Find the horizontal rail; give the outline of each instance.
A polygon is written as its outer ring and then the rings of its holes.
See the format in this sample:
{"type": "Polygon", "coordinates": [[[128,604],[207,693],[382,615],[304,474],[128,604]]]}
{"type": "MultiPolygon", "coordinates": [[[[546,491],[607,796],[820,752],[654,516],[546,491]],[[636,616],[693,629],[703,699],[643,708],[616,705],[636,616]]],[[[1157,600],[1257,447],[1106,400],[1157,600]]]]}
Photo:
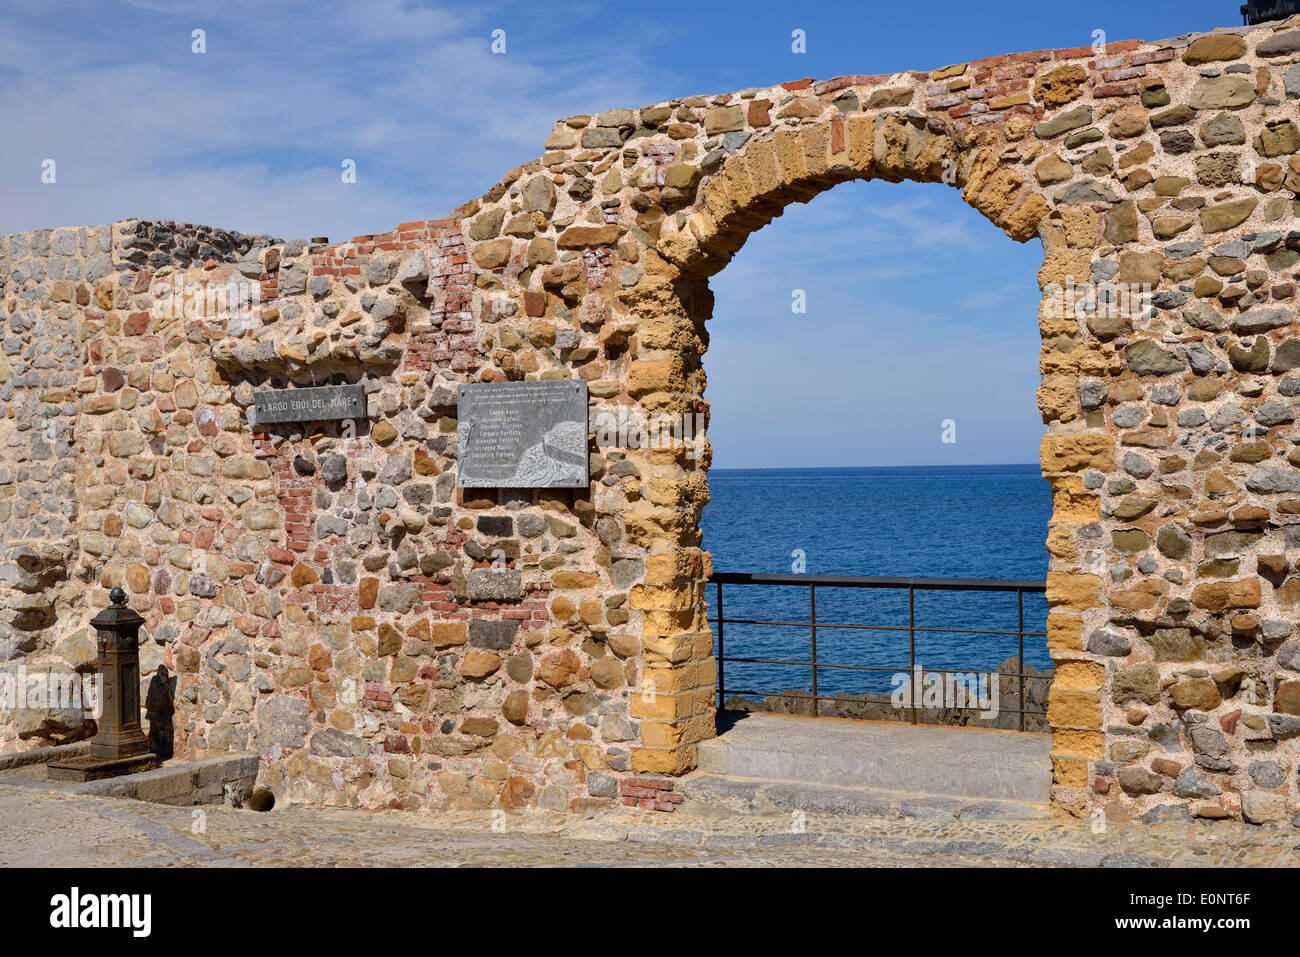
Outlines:
{"type": "MultiPolygon", "coordinates": [[[[859,625],[839,623],[827,623],[818,620],[816,624],[819,629],[826,628],[883,631],[930,632],[949,634],[993,635],[1016,636],[1021,634],[1032,637],[1046,637],[1046,632],[1012,631],[999,630],[943,628],[918,626],[914,628],[903,626],[871,625],[859,625]]],[[[810,621],[796,622],[788,622],[784,621],[725,618],[725,624],[741,624],[798,627],[808,627],[814,623],[810,621]]],[[[708,621],[716,623],[716,617],[709,617],[708,621]]]]}
{"type": "MultiPolygon", "coordinates": [[[[732,662],[800,666],[815,666],[819,668],[833,668],[845,670],[868,671],[877,671],[893,673],[902,673],[908,671],[910,665],[880,666],[854,665],[839,663],[832,663],[819,660],[815,662],[810,661],[740,657],[728,656],[727,661],[732,662]]],[[[924,670],[927,674],[932,673],[965,674],[975,671],[981,672],[986,669],[956,668],[936,668],[927,666],[924,670]]],[[[1021,672],[995,672],[1005,677],[1024,677],[1030,680],[1049,680],[1046,676],[1021,672]]]]}
{"type": "Polygon", "coordinates": [[[1046,592],[1046,582],[1034,580],[909,578],[796,574],[765,574],[734,572],[715,572],[709,581],[721,584],[742,584],[874,588],[955,591],[999,591],[1046,592]]]}

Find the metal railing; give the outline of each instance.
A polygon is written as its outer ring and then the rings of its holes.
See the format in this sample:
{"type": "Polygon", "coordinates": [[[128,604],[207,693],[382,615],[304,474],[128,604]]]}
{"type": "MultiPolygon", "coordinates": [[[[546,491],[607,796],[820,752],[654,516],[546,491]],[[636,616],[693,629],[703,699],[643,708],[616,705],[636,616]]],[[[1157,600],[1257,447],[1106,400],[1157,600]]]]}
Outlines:
{"type": "MultiPolygon", "coordinates": [[[[918,633],[963,634],[985,636],[1015,636],[1017,640],[1017,671],[1012,677],[1018,678],[1018,727],[1024,731],[1026,714],[1045,715],[1046,711],[1026,709],[1025,679],[1044,680],[1041,675],[1026,676],[1024,668],[1025,638],[1046,638],[1046,632],[1025,631],[1024,594],[1045,592],[1045,582],[1030,580],[902,578],[837,576],[804,574],[759,574],[715,571],[710,581],[716,588],[716,610],[707,620],[715,626],[717,642],[717,669],[718,705],[720,710],[726,700],[725,663],[799,666],[811,668],[812,685],[811,698],[813,716],[819,716],[819,700],[836,700],[818,693],[818,669],[898,672],[900,666],[854,665],[818,660],[817,630],[834,629],[908,633],[909,675],[916,674],[916,637],[918,633]],[[916,623],[915,595],[916,591],[1015,593],[1017,600],[1017,627],[1015,631],[921,626],[916,623]],[[818,621],[816,608],[817,587],[907,590],[908,621],[905,625],[854,624],[818,621]],[[809,594],[809,620],[804,622],[729,618],[723,614],[723,584],[729,585],[792,586],[807,587],[809,594]],[[810,636],[810,661],[801,661],[725,656],[724,629],[725,624],[757,625],[808,628],[810,636]]],[[[731,689],[734,694],[792,697],[786,694],[751,690],[731,689]]],[[[930,672],[957,674],[971,670],[926,668],[930,672]]],[[[918,707],[911,707],[911,723],[916,724],[918,707]]]]}

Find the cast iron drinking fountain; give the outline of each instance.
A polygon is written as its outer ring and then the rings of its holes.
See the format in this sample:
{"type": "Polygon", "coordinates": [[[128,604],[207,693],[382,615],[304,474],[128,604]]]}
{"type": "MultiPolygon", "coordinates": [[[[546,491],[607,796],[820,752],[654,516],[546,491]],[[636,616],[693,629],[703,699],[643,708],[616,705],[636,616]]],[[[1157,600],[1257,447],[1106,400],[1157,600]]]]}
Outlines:
{"type": "Polygon", "coordinates": [[[85,781],[152,769],[159,765],[159,758],[151,752],[140,722],[140,685],[138,632],[145,618],[126,606],[127,596],[122,588],[116,586],[110,593],[111,606],[100,611],[91,621],[98,636],[98,670],[102,683],[102,706],[97,733],[92,740],[89,754],[49,764],[46,769],[51,780],[85,781]]]}

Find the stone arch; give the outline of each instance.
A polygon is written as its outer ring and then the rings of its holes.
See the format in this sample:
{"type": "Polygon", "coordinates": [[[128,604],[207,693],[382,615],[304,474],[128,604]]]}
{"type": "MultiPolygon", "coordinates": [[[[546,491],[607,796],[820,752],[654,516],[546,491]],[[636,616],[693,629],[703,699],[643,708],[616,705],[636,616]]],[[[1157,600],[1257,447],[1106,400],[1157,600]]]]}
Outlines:
{"type": "Polygon", "coordinates": [[[1048,206],[1042,194],[1018,175],[1011,163],[1002,164],[991,150],[931,129],[921,116],[869,113],[846,120],[838,114],[797,129],[782,129],[767,138],[754,138],[702,180],[695,203],[687,207],[685,226],[659,243],[656,252],[685,276],[709,276],[722,269],[747,238],[780,214],[790,202],[805,202],[839,183],[859,179],[945,183],[961,188],[965,200],[1018,242],[1035,237],[1048,206]]]}
{"type": "MultiPolygon", "coordinates": [[[[793,99],[793,108],[805,119],[799,127],[760,131],[700,178],[688,203],[674,211],[676,226],[647,251],[646,276],[617,298],[638,329],[640,352],[628,369],[628,392],[647,413],[708,414],[702,363],[714,300],[707,279],[725,267],[749,236],[778,217],[789,203],[805,202],[840,183],[860,179],[946,183],[960,188],[964,199],[1017,242],[1036,237],[1049,205],[1040,191],[978,140],[948,134],[946,125],[929,123],[920,113],[870,112],[846,117],[830,105],[828,93],[855,88],[832,81],[793,99]]],[[[694,460],[658,451],[646,456],[646,465],[659,471],[667,487],[658,500],[628,514],[629,530],[637,530],[652,562],[645,586],[634,596],[644,608],[645,672],[675,708],[641,707],[643,748],[639,753],[642,769],[680,774],[694,766],[696,743],[711,736],[716,674],[703,590],[711,571],[709,555],[700,551],[699,519],[707,499],[708,452],[694,460]],[[665,728],[648,741],[645,728],[665,728]]]]}

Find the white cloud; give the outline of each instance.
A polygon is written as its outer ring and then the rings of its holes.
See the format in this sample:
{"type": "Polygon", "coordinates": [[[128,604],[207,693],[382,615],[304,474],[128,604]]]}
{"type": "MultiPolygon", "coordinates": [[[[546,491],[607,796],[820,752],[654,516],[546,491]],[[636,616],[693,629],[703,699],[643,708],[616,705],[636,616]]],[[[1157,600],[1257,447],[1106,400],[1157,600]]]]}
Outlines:
{"type": "Polygon", "coordinates": [[[652,75],[632,41],[565,62],[554,57],[533,19],[553,30],[544,9],[532,17],[480,7],[454,8],[390,0],[364,3],[280,3],[269,18],[262,3],[174,5],[138,0],[130,5],[86,6],[77,30],[31,6],[0,10],[0,104],[10,148],[0,155],[0,233],[52,226],[106,222],[135,216],[164,218],[286,236],[329,235],[334,238],[381,231],[410,219],[440,216],[493,186],[506,171],[539,155],[552,123],[575,112],[642,104],[649,98],[638,77],[652,75]],[[489,17],[505,24],[512,38],[505,55],[491,54],[489,17]],[[190,25],[207,30],[207,54],[190,53],[190,25]],[[357,161],[358,183],[342,184],[338,166],[346,157],[357,161]],[[49,157],[57,161],[57,184],[40,183],[41,162],[49,157]]]}

